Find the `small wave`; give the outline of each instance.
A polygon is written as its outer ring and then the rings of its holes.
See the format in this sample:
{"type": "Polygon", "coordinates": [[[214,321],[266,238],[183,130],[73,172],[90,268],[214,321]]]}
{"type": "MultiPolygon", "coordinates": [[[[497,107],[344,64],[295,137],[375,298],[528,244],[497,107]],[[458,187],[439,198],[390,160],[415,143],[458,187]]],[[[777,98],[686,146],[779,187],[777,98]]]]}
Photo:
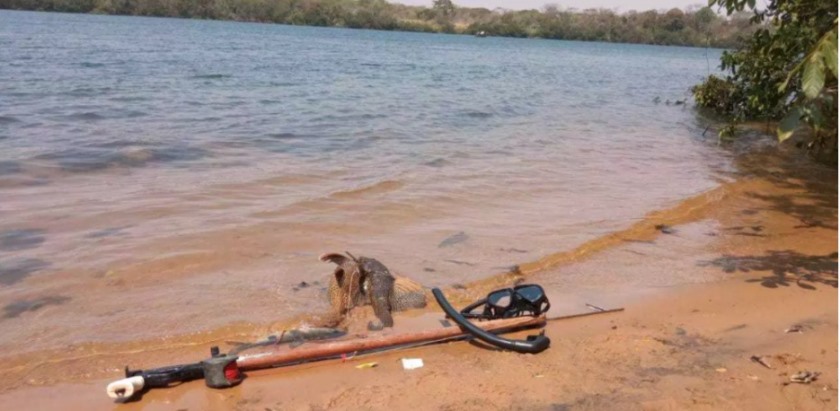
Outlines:
{"type": "Polygon", "coordinates": [[[92,239],[121,235],[125,235],[124,230],[131,227],[129,224],[125,226],[111,227],[99,230],[93,231],[85,235],[86,238],[94,238],[92,239]]]}
{"type": "Polygon", "coordinates": [[[98,121],[108,119],[137,118],[147,116],[147,112],[135,110],[115,110],[104,113],[91,111],[76,113],[65,116],[65,118],[69,120],[88,121],[98,121]]]}
{"type": "Polygon", "coordinates": [[[482,119],[489,118],[493,116],[493,114],[492,113],[477,111],[469,111],[462,114],[466,116],[466,117],[482,119]]]}
{"type": "Polygon", "coordinates": [[[8,230],[0,232],[0,250],[5,251],[17,251],[39,247],[45,240],[45,231],[42,229],[33,229],[18,229],[8,230]]]}
{"type": "MultiPolygon", "coordinates": [[[[167,146],[154,148],[125,146],[125,148],[117,151],[98,148],[78,148],[42,154],[34,158],[38,160],[54,161],[62,169],[69,172],[92,172],[115,167],[119,168],[142,167],[152,163],[168,163],[175,164],[191,162],[208,156],[208,152],[204,149],[190,146],[167,146]]],[[[114,143],[119,147],[119,143],[114,143]]]]}
{"type": "Polygon", "coordinates": [[[22,122],[20,120],[15,117],[11,116],[6,116],[0,115],[0,124],[9,124],[22,122]]]}
{"type": "Polygon", "coordinates": [[[279,140],[297,138],[304,137],[304,136],[293,133],[287,132],[284,132],[280,133],[271,133],[267,134],[267,137],[279,140]]]}
{"type": "Polygon", "coordinates": [[[96,121],[105,119],[105,117],[95,112],[83,112],[79,113],[75,113],[67,116],[66,118],[72,120],[92,121],[96,121]]]}
{"type": "Polygon", "coordinates": [[[8,175],[20,173],[22,170],[21,163],[14,161],[0,161],[0,175],[8,175]]]}
{"type": "Polygon", "coordinates": [[[423,163],[425,165],[431,167],[437,168],[441,168],[452,164],[451,162],[443,158],[438,158],[434,160],[433,160],[423,163]]]}
{"type": "Polygon", "coordinates": [[[114,155],[112,163],[127,166],[141,166],[154,160],[159,156],[155,150],[146,148],[137,148],[133,149],[124,150],[114,155]]]}
{"type": "Polygon", "coordinates": [[[82,62],[80,65],[81,67],[90,68],[100,68],[105,66],[105,64],[101,63],[86,62],[82,62]]]}
{"type": "Polygon", "coordinates": [[[190,146],[168,146],[154,149],[145,148],[130,150],[126,150],[119,153],[115,156],[114,164],[125,166],[139,166],[154,162],[159,163],[181,163],[195,161],[209,156],[209,152],[201,148],[190,146]]]}
{"type": "Polygon", "coordinates": [[[322,126],[327,127],[340,123],[358,120],[370,120],[374,119],[387,118],[389,115],[382,113],[358,113],[356,114],[328,114],[316,117],[312,121],[313,123],[317,123],[322,126]]]}
{"type": "Polygon", "coordinates": [[[150,100],[146,97],[138,96],[117,96],[109,99],[110,101],[119,102],[134,102],[150,100]]]}
{"type": "Polygon", "coordinates": [[[356,116],[360,119],[367,120],[383,118],[387,118],[389,116],[385,114],[376,114],[366,113],[356,116]]]}
{"type": "Polygon", "coordinates": [[[103,87],[99,88],[89,87],[80,87],[67,91],[61,94],[73,97],[85,97],[101,95],[111,91],[111,87],[103,87]]]}
{"type": "Polygon", "coordinates": [[[207,80],[232,78],[234,76],[227,74],[198,74],[200,75],[195,75],[191,76],[191,78],[196,79],[203,79],[207,80]]]}
{"type": "Polygon", "coordinates": [[[120,149],[141,146],[148,146],[152,144],[144,141],[132,140],[111,140],[111,141],[99,143],[92,144],[86,145],[94,148],[111,149],[120,149]]]}
{"type": "Polygon", "coordinates": [[[149,114],[143,111],[131,110],[127,110],[129,111],[125,111],[121,117],[128,118],[133,118],[144,117],[148,115],[149,114]]]}
{"type": "Polygon", "coordinates": [[[35,258],[19,258],[17,259],[7,260],[0,264],[0,285],[12,285],[24,279],[32,274],[43,270],[50,266],[50,262],[35,258]]]}
{"type": "Polygon", "coordinates": [[[66,303],[72,299],[70,297],[57,295],[52,295],[48,296],[31,299],[19,300],[8,304],[3,307],[3,318],[8,319],[17,317],[27,312],[37,311],[43,307],[50,305],[61,305],[66,303]]]}
{"type": "Polygon", "coordinates": [[[44,178],[24,177],[16,178],[18,177],[11,177],[5,178],[0,175],[0,189],[11,189],[27,187],[33,187],[46,186],[50,184],[50,181],[44,178]]]}
{"type": "Polygon", "coordinates": [[[346,199],[354,199],[372,195],[382,194],[398,190],[405,186],[405,183],[395,180],[385,180],[374,184],[349,190],[335,192],[330,195],[331,198],[346,199]]]}
{"type": "MultiPolygon", "coordinates": [[[[277,210],[256,212],[251,214],[252,217],[262,219],[273,219],[279,216],[289,216],[298,215],[302,212],[308,212],[314,210],[321,210],[333,207],[336,200],[347,201],[368,201],[367,197],[374,197],[390,193],[398,190],[405,186],[403,182],[395,180],[385,180],[372,184],[341,191],[336,191],[327,195],[304,200],[285,206],[277,210]]],[[[387,201],[381,201],[377,200],[370,204],[375,204],[378,210],[384,212],[396,210],[395,214],[405,216],[416,210],[411,206],[407,207],[405,203],[395,203],[387,201]]],[[[290,185],[318,183],[321,177],[308,176],[295,176],[291,178],[285,176],[270,180],[269,184],[286,186],[290,185]]]]}
{"type": "Polygon", "coordinates": [[[302,154],[306,152],[312,152],[316,151],[327,152],[339,150],[339,148],[330,146],[329,143],[319,144],[313,144],[305,140],[319,136],[315,134],[302,134],[287,132],[281,132],[279,133],[270,133],[256,136],[237,143],[241,146],[250,146],[271,152],[282,153],[297,153],[302,154]]]}

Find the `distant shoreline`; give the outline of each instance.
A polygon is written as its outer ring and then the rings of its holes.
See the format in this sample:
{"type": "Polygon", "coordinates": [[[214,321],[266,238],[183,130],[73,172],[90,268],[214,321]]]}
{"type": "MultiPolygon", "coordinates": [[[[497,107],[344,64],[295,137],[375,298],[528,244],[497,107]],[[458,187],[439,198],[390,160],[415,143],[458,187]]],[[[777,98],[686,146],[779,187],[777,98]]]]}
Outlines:
{"type": "Polygon", "coordinates": [[[630,11],[620,14],[607,10],[563,11],[547,6],[544,11],[531,10],[519,11],[495,11],[479,8],[455,8],[446,11],[418,6],[409,6],[384,2],[362,2],[354,0],[316,0],[302,4],[289,0],[280,0],[275,3],[254,5],[245,0],[232,0],[224,6],[213,3],[206,7],[196,4],[188,4],[191,0],[136,0],[119,2],[111,0],[0,0],[0,10],[193,19],[304,26],[471,35],[481,37],[541,38],[539,39],[691,47],[734,48],[752,31],[744,16],[725,20],[706,7],[693,11],[683,11],[675,8],[663,13],[652,10],[641,12],[630,11]]]}

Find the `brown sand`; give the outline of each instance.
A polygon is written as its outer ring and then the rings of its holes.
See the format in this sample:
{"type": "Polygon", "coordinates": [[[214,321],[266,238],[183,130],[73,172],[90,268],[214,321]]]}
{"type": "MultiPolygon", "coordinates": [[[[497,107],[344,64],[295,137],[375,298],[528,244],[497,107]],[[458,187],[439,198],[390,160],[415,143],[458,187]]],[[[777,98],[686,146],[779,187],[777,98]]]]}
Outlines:
{"type": "MultiPolygon", "coordinates": [[[[545,285],[554,303],[553,316],[585,310],[584,301],[610,307],[626,303],[626,312],[550,323],[545,333],[552,338],[552,348],[538,355],[519,355],[464,342],[444,344],[353,359],[345,363],[331,361],[252,373],[240,387],[219,391],[208,389],[199,381],[145,394],[141,401],[115,405],[103,393],[106,382],[120,377],[118,366],[125,364],[147,367],[201,358],[210,346],[248,333],[248,325],[167,340],[69,347],[65,352],[43,352],[3,359],[7,366],[0,381],[0,402],[8,409],[228,410],[345,409],[448,409],[454,410],[535,409],[649,409],[654,410],[721,409],[838,409],[837,226],[837,181],[833,171],[809,168],[757,154],[739,160],[743,175],[720,189],[676,207],[672,212],[652,215],[629,229],[566,254],[554,255],[515,272],[471,285],[461,300],[523,277],[545,285]],[[697,279],[695,284],[661,288],[667,281],[633,284],[634,273],[643,271],[665,279],[674,269],[697,279]],[[821,372],[820,378],[808,385],[786,383],[791,374],[804,370],[821,372]],[[403,357],[423,358],[425,368],[405,372],[398,361],[403,357]],[[606,271],[626,273],[628,280],[604,282],[606,271]],[[664,235],[654,227],[658,224],[671,224],[676,232],[664,235]],[[768,369],[748,358],[759,355],[774,368],[768,369]],[[354,366],[373,360],[377,368],[358,369],[354,366]],[[784,333],[792,325],[801,325],[802,333],[784,333]],[[626,287],[644,291],[630,296],[621,290],[626,287]]],[[[425,313],[397,316],[398,327],[418,326],[436,315],[432,309],[425,313]]]]}

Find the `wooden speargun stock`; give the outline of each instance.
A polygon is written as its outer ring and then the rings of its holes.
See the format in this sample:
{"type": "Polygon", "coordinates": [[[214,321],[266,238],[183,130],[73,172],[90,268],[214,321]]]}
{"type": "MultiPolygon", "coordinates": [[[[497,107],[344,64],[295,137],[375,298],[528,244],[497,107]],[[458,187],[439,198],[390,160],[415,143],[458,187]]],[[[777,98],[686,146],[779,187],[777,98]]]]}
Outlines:
{"type": "MultiPolygon", "coordinates": [[[[244,371],[275,367],[287,364],[320,359],[325,359],[352,353],[370,351],[381,349],[461,337],[469,335],[459,327],[453,325],[452,327],[416,332],[361,338],[351,340],[313,343],[293,349],[285,349],[277,347],[258,353],[240,355],[237,361],[238,368],[244,371]]],[[[479,322],[475,325],[485,330],[496,333],[544,325],[546,320],[544,316],[538,317],[520,317],[479,322]]]]}
{"type": "MultiPolygon", "coordinates": [[[[470,333],[453,324],[452,326],[417,332],[362,337],[346,340],[319,342],[309,342],[297,348],[273,345],[257,352],[234,355],[220,354],[218,347],[211,347],[211,358],[197,363],[172,366],[146,370],[130,370],[126,367],[126,378],[110,383],[106,390],[109,396],[119,401],[125,401],[137,394],[151,388],[166,387],[182,382],[204,378],[207,385],[212,388],[223,388],[235,385],[242,381],[241,371],[245,371],[286,366],[304,362],[324,360],[342,357],[349,354],[360,354],[461,339],[472,337],[470,333]]],[[[527,316],[474,322],[475,326],[492,333],[502,333],[546,325],[546,321],[560,320],[623,311],[623,308],[556,317],[548,319],[544,316],[531,317],[527,316]]]]}
{"type": "MultiPolygon", "coordinates": [[[[146,370],[131,370],[126,367],[125,378],[110,383],[106,388],[108,396],[119,401],[125,401],[148,389],[166,387],[188,381],[204,378],[206,385],[212,388],[223,388],[236,385],[242,381],[241,371],[278,367],[310,361],[324,360],[349,354],[394,348],[410,344],[427,343],[468,336],[459,326],[444,328],[412,333],[406,333],[317,343],[313,342],[293,349],[279,346],[273,346],[257,352],[238,355],[226,355],[220,353],[218,347],[211,347],[211,358],[195,363],[178,365],[146,370]]],[[[544,317],[520,317],[482,322],[478,325],[489,332],[500,332],[542,325],[546,322],[544,317]]]]}

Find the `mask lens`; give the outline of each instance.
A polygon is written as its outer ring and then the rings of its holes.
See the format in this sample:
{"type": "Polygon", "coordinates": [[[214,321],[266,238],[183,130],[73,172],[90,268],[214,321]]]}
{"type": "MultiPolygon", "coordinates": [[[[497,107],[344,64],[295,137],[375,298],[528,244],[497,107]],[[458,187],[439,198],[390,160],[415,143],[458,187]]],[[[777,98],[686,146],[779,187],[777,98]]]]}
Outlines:
{"type": "Polygon", "coordinates": [[[512,293],[508,290],[502,290],[491,293],[487,296],[487,302],[491,305],[500,308],[506,308],[510,306],[512,302],[512,293]]]}
{"type": "Polygon", "coordinates": [[[517,288],[516,292],[519,296],[533,304],[537,304],[540,300],[544,298],[544,291],[540,286],[536,285],[529,285],[521,288],[517,288]]]}

